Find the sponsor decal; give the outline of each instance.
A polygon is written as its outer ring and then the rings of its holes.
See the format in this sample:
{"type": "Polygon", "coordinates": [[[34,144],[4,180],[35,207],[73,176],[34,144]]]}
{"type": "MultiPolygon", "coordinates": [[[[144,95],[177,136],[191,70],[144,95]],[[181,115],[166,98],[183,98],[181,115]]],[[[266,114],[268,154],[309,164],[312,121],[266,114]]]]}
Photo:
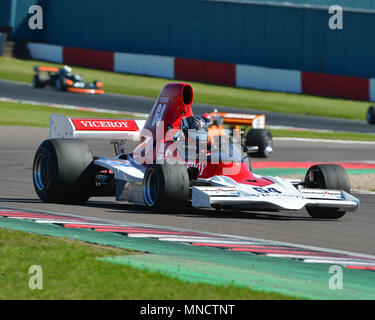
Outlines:
{"type": "Polygon", "coordinates": [[[258,116],[254,115],[240,114],[229,113],[225,114],[226,119],[227,118],[244,119],[250,119],[250,120],[255,118],[258,116]]]}
{"type": "Polygon", "coordinates": [[[91,130],[96,131],[138,131],[138,126],[134,120],[129,120],[99,119],[71,119],[76,129],[80,131],[87,131],[91,130]]]}
{"type": "Polygon", "coordinates": [[[203,175],[202,174],[204,170],[207,166],[207,163],[202,163],[189,162],[185,163],[185,165],[186,168],[192,167],[196,167],[198,169],[199,173],[199,175],[203,175]]]}
{"type": "Polygon", "coordinates": [[[275,188],[271,187],[267,188],[257,187],[253,187],[253,190],[257,191],[257,192],[265,194],[274,193],[280,194],[283,193],[275,188]]]}
{"type": "Polygon", "coordinates": [[[166,104],[159,104],[155,113],[152,123],[152,127],[156,126],[155,125],[158,121],[162,121],[164,112],[166,108],[166,104]]]}

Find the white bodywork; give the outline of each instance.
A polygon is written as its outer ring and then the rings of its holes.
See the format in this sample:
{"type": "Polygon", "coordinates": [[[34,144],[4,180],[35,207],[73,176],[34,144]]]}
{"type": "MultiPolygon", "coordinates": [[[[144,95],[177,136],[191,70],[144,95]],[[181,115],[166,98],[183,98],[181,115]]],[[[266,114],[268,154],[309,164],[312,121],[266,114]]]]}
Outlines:
{"type": "Polygon", "coordinates": [[[275,183],[274,184],[264,187],[238,183],[226,176],[215,176],[210,179],[211,186],[198,187],[192,186],[192,204],[194,207],[207,208],[214,205],[229,206],[238,206],[251,209],[288,210],[299,210],[305,207],[306,205],[320,207],[329,207],[342,209],[344,211],[356,211],[359,205],[359,200],[346,192],[341,190],[309,189],[300,187],[296,188],[289,180],[276,177],[265,176],[265,178],[275,183]]]}
{"type": "MultiPolygon", "coordinates": [[[[209,179],[201,179],[200,182],[204,182],[210,185],[205,186],[192,186],[192,206],[199,208],[209,208],[213,206],[217,206],[240,207],[245,209],[270,210],[299,210],[307,206],[338,208],[343,211],[356,211],[359,206],[359,200],[348,193],[342,190],[310,189],[292,185],[298,181],[267,176],[263,177],[275,183],[265,187],[262,187],[238,183],[229,177],[225,176],[215,176],[209,179]]],[[[117,158],[111,159],[100,158],[94,161],[96,164],[113,171],[116,179],[121,187],[117,193],[117,200],[129,201],[138,204],[143,204],[142,187],[143,178],[146,167],[137,163],[133,159],[123,160],[117,158]]]]}

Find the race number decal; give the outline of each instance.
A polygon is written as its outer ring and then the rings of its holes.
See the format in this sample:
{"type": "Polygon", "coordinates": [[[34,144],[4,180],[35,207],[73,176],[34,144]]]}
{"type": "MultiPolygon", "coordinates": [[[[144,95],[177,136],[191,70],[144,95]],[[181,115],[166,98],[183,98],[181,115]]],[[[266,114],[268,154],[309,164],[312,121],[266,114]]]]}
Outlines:
{"type": "Polygon", "coordinates": [[[152,122],[152,126],[156,126],[155,125],[157,121],[161,121],[163,117],[164,112],[166,108],[166,104],[159,104],[156,111],[152,122]]]}
{"type": "Polygon", "coordinates": [[[270,187],[271,188],[268,188],[264,189],[266,188],[257,187],[253,187],[254,190],[260,193],[266,194],[275,193],[281,194],[282,192],[274,188],[270,187]]]}

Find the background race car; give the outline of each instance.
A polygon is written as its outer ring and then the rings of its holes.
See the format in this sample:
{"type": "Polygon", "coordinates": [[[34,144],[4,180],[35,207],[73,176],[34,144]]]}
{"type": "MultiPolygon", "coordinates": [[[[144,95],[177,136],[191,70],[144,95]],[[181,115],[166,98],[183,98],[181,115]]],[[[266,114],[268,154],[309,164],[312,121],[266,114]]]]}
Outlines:
{"type": "Polygon", "coordinates": [[[74,75],[71,68],[65,65],[63,68],[39,66],[34,66],[35,75],[33,81],[33,86],[36,88],[42,88],[48,85],[55,87],[61,91],[66,91],[82,93],[95,94],[104,94],[103,86],[103,82],[95,80],[93,83],[86,82],[78,75],[74,75]]]}
{"type": "Polygon", "coordinates": [[[219,136],[224,134],[224,125],[228,125],[230,130],[230,135],[232,135],[241,127],[246,129],[251,126],[252,128],[246,132],[243,130],[236,132],[241,132],[241,142],[243,146],[257,146],[259,151],[251,153],[253,157],[267,157],[273,152],[273,141],[272,136],[269,130],[265,129],[265,115],[226,113],[221,113],[216,110],[213,112],[203,114],[203,118],[209,123],[209,134],[212,136],[219,136]]]}

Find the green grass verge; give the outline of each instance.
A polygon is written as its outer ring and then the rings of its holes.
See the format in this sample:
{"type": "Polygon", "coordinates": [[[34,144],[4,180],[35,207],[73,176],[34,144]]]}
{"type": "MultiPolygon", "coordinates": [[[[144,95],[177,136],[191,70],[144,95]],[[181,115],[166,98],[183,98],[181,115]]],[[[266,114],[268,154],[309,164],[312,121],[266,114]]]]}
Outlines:
{"type": "Polygon", "coordinates": [[[133,116],[107,113],[100,113],[77,110],[72,110],[61,108],[54,108],[42,105],[37,105],[14,102],[6,102],[0,101],[0,125],[17,125],[21,126],[44,127],[49,127],[49,118],[51,114],[55,114],[64,115],[68,117],[91,117],[114,118],[133,118],[133,116]]]}
{"type": "Polygon", "coordinates": [[[301,138],[324,139],[344,140],[363,141],[375,141],[375,134],[366,134],[351,132],[329,132],[307,131],[296,130],[276,129],[270,129],[271,133],[273,137],[296,137],[301,138]]]}
{"type": "Polygon", "coordinates": [[[0,299],[75,299],[124,299],[151,300],[155,299],[166,300],[178,299],[185,300],[197,299],[206,300],[244,299],[248,300],[257,299],[292,299],[292,297],[271,293],[267,293],[231,286],[217,286],[205,284],[194,284],[181,281],[155,272],[143,271],[130,267],[104,262],[96,258],[102,257],[135,254],[131,251],[107,246],[94,245],[83,242],[33,234],[0,228],[0,257],[2,257],[0,267],[0,299]],[[40,265],[43,272],[43,289],[29,289],[29,280],[32,275],[27,272],[32,265],[40,265]]]}
{"type": "MultiPolygon", "coordinates": [[[[275,92],[269,92],[199,83],[195,82],[190,82],[193,86],[195,94],[195,102],[209,104],[251,109],[272,111],[276,112],[322,116],[351,119],[357,119],[364,120],[369,103],[367,102],[328,98],[313,96],[294,94],[275,92]]],[[[151,97],[157,97],[161,89],[166,83],[174,80],[125,74],[74,67],[73,71],[78,74],[82,75],[86,81],[103,80],[106,92],[151,97]]],[[[33,65],[62,66],[58,64],[36,61],[22,60],[2,57],[0,60],[0,78],[4,79],[31,83],[33,75],[33,65]]]]}
{"type": "MultiPolygon", "coordinates": [[[[133,118],[133,116],[124,114],[100,113],[77,110],[72,110],[61,108],[54,108],[42,105],[37,105],[14,102],[0,101],[0,125],[13,125],[39,127],[49,127],[49,118],[51,114],[57,114],[64,115],[68,117],[86,117],[133,118]]],[[[280,129],[271,129],[272,137],[295,137],[308,138],[333,139],[367,141],[375,141],[375,135],[367,134],[340,132],[326,132],[304,131],[280,129]]]]}

